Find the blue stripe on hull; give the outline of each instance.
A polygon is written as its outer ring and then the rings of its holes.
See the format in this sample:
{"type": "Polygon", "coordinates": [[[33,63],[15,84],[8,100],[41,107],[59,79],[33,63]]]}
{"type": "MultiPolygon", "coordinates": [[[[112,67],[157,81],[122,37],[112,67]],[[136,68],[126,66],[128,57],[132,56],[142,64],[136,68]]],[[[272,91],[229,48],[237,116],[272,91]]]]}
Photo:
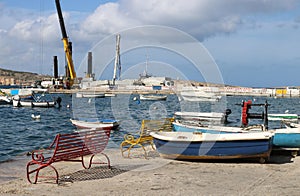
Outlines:
{"type": "Polygon", "coordinates": [[[205,127],[199,128],[192,128],[179,126],[175,124],[173,124],[173,130],[176,132],[198,132],[196,131],[204,133],[219,134],[233,133],[235,132],[220,131],[208,129],[203,128],[205,127]]]}
{"type": "Polygon", "coordinates": [[[254,156],[260,154],[268,153],[270,151],[271,141],[269,140],[247,141],[221,142],[195,142],[191,143],[187,142],[174,142],[159,140],[154,137],[154,143],[159,153],[168,155],[172,154],[176,154],[188,156],[218,156],[222,157],[223,156],[242,156],[249,157],[254,156]]]}
{"type": "Polygon", "coordinates": [[[275,133],[273,140],[273,145],[279,147],[297,148],[300,148],[300,133],[275,133]]]}

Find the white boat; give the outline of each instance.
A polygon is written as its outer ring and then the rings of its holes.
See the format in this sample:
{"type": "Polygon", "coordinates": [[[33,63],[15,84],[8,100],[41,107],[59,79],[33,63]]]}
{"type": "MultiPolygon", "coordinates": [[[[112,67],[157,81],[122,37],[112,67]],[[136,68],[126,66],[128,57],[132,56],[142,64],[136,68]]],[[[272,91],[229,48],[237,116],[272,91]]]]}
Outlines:
{"type": "Polygon", "coordinates": [[[224,113],[212,112],[176,112],[174,113],[175,119],[177,119],[183,121],[187,121],[204,122],[213,122],[226,123],[227,121],[228,115],[231,114],[231,110],[229,109],[227,109],[224,113]]]}
{"type": "Polygon", "coordinates": [[[19,99],[20,100],[14,99],[13,100],[13,106],[16,107],[54,107],[55,105],[55,101],[43,101],[37,102],[33,100],[28,100],[24,101],[23,99],[23,101],[19,99]]]}
{"type": "Polygon", "coordinates": [[[4,95],[0,95],[0,105],[5,104],[11,104],[12,102],[12,98],[10,96],[4,95]]]}
{"type": "Polygon", "coordinates": [[[150,94],[145,95],[143,94],[138,95],[140,96],[140,100],[147,100],[151,101],[160,100],[165,100],[167,99],[167,95],[164,95],[150,94]]]}
{"type": "Polygon", "coordinates": [[[104,129],[108,130],[115,129],[119,126],[119,122],[115,120],[107,119],[91,121],[93,120],[84,120],[70,119],[70,120],[74,126],[75,125],[77,128],[82,129],[104,129]]]}
{"type": "Polygon", "coordinates": [[[297,122],[298,120],[298,115],[296,114],[288,114],[284,113],[286,114],[268,114],[268,120],[277,121],[288,121],[297,122]]]}
{"type": "Polygon", "coordinates": [[[104,98],[105,96],[105,94],[104,93],[88,92],[77,92],[76,94],[76,98],[104,98]]]}
{"type": "Polygon", "coordinates": [[[104,96],[107,97],[116,97],[116,94],[112,93],[105,93],[104,96]]]}
{"type": "Polygon", "coordinates": [[[32,95],[32,99],[23,99],[19,96],[17,95],[13,96],[12,100],[14,108],[15,107],[54,107],[57,103],[58,107],[60,107],[61,99],[59,96],[56,101],[49,101],[45,99],[44,98],[45,94],[43,94],[40,96],[33,94],[32,95]]]}
{"type": "Polygon", "coordinates": [[[200,90],[192,90],[188,91],[182,91],[180,94],[183,100],[187,101],[196,102],[201,102],[205,101],[210,102],[214,102],[219,101],[222,97],[215,94],[216,93],[202,91],[200,90]]]}

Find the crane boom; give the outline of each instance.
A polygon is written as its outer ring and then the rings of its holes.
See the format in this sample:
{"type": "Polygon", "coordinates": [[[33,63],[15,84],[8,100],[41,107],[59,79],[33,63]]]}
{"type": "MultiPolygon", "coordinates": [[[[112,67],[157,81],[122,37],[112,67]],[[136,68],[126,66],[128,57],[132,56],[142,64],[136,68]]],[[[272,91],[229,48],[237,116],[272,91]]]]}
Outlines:
{"type": "Polygon", "coordinates": [[[59,0],[55,0],[58,16],[61,29],[62,35],[62,40],[64,45],[64,49],[66,56],[66,58],[68,66],[70,77],[70,81],[71,85],[73,84],[74,80],[76,77],[76,73],[74,67],[72,56],[72,52],[69,46],[71,46],[70,45],[67,34],[66,30],[62,13],[61,9],[60,2],[59,0]]]}

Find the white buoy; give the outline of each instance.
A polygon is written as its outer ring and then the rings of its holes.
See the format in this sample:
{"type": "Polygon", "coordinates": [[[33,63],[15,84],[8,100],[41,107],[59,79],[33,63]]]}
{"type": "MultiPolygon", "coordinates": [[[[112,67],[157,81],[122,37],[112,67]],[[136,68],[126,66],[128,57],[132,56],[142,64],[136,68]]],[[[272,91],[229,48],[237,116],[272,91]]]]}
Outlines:
{"type": "Polygon", "coordinates": [[[289,112],[289,110],[287,110],[286,109],[285,114],[288,114],[289,112]]]}
{"type": "Polygon", "coordinates": [[[137,99],[137,97],[134,97],[133,100],[136,101],[137,99]]]}

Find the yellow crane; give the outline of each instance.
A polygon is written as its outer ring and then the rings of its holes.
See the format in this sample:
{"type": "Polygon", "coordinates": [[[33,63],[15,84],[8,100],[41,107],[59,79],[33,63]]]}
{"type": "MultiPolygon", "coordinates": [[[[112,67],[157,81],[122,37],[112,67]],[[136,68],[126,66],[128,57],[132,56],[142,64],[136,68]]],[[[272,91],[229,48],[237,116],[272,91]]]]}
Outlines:
{"type": "Polygon", "coordinates": [[[75,78],[76,80],[76,73],[74,67],[72,56],[72,52],[71,47],[67,34],[66,30],[62,13],[60,4],[60,0],[55,0],[58,16],[61,29],[62,35],[62,40],[64,45],[64,49],[66,57],[68,68],[70,83],[70,88],[74,83],[75,78]]]}

